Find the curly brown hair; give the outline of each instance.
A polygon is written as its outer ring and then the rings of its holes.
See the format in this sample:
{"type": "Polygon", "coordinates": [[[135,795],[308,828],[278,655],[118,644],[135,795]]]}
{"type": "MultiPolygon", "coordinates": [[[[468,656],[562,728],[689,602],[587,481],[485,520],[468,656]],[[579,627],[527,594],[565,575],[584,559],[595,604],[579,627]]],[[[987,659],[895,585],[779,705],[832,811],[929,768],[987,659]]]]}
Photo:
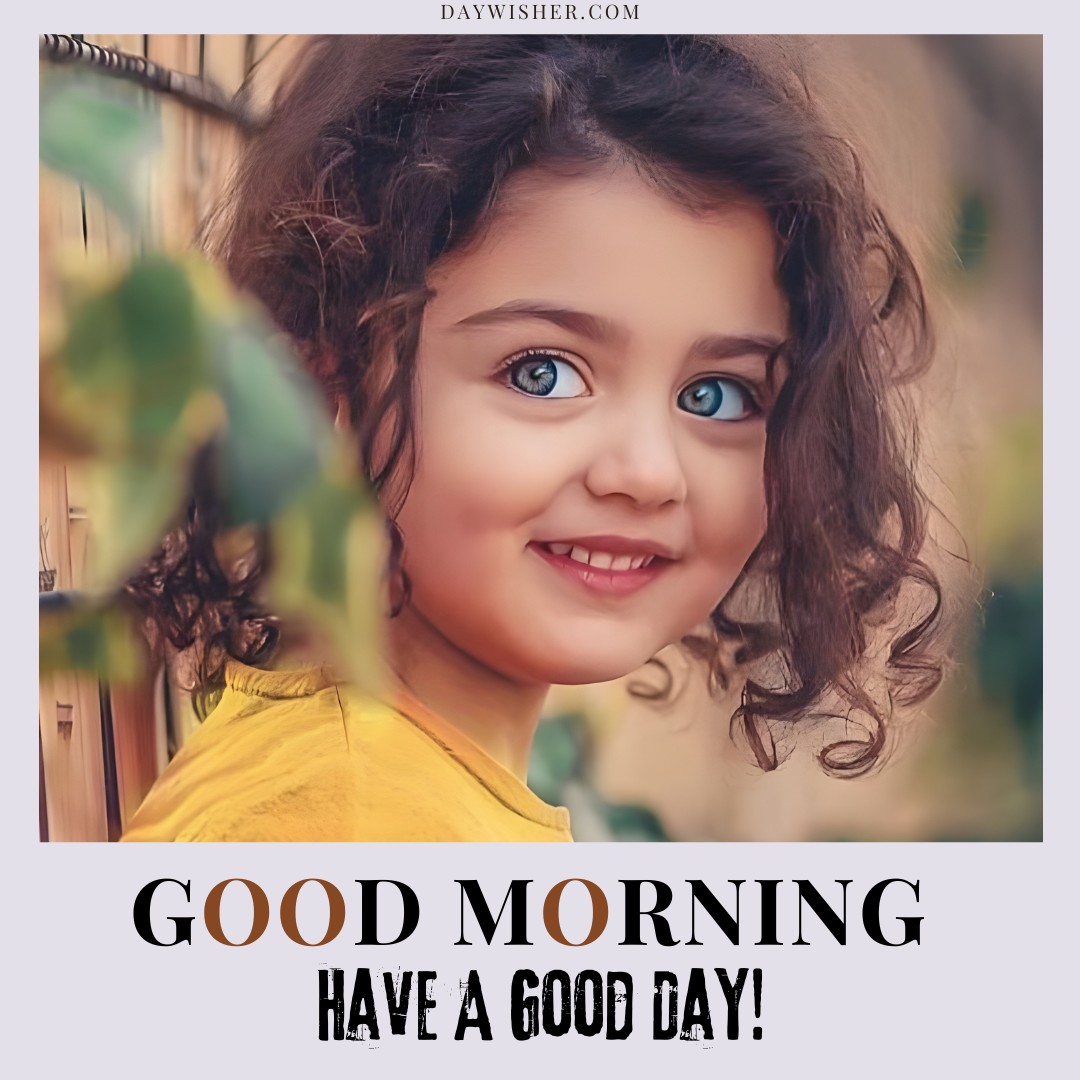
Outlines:
{"type": "MultiPolygon", "coordinates": [[[[710,630],[687,637],[683,645],[708,663],[715,686],[728,686],[731,665],[745,665],[745,687],[732,722],[765,770],[777,766],[796,722],[833,715],[857,731],[825,742],[818,759],[832,775],[861,775],[883,757],[894,708],[922,700],[939,684],[943,667],[936,643],[943,591],[926,561],[928,503],[915,478],[915,428],[899,392],[931,359],[931,342],[923,290],[911,257],[869,194],[852,144],[832,131],[788,48],[761,49],[744,40],[641,36],[468,36],[314,39],[275,100],[269,126],[246,150],[230,193],[213,220],[210,248],[237,284],[260,298],[335,406],[345,403],[368,478],[381,496],[393,535],[391,565],[400,569],[406,540],[394,524],[415,464],[414,402],[415,362],[431,264],[476,236],[492,215],[508,177],[530,165],[579,170],[604,162],[628,163],[670,197],[694,208],[747,195],[765,207],[777,236],[777,277],[791,310],[787,372],[768,423],[764,476],[769,510],[767,533],[733,589],[712,614],[710,630]]],[[[203,475],[184,526],[129,586],[176,648],[198,647],[200,689],[219,681],[225,654],[260,663],[274,650],[277,625],[255,602],[262,567],[227,576],[216,563],[212,540],[217,521],[211,479],[203,475]]]]}

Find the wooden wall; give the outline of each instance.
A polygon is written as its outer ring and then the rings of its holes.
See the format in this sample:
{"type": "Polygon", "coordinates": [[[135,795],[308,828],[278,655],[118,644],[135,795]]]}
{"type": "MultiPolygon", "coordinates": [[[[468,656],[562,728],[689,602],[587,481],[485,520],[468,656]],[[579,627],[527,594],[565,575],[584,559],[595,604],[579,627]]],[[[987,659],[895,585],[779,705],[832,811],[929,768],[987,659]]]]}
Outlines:
{"type": "MultiPolygon", "coordinates": [[[[68,674],[40,680],[39,709],[42,838],[53,840],[116,840],[166,761],[169,749],[181,744],[196,722],[186,697],[158,674],[150,673],[144,686],[111,689],[90,676],[68,674]]],[[[159,248],[180,252],[191,245],[199,224],[220,193],[239,148],[239,135],[226,125],[193,112],[168,99],[160,99],[164,150],[149,176],[151,212],[146,235],[130,236],[105,210],[100,201],[78,185],[41,169],[40,197],[43,333],[47,333],[48,266],[58,258],[75,255],[122,264],[138,251],[159,248]]],[[[87,41],[153,60],[173,69],[209,78],[231,96],[243,87],[253,108],[264,107],[302,39],[257,35],[85,35],[87,41]]],[[[57,573],[56,589],[79,589],[85,585],[86,552],[93,536],[93,506],[87,503],[76,464],[43,457],[39,467],[39,523],[49,522],[48,556],[57,573]]]]}

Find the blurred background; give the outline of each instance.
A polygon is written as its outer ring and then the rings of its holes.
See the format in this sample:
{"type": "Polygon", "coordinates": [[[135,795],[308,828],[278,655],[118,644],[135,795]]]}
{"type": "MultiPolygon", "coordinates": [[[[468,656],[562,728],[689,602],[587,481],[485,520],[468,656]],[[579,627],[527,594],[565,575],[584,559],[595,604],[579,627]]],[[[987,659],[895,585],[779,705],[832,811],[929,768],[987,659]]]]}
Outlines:
{"type": "MultiPolygon", "coordinates": [[[[811,77],[843,126],[865,150],[870,180],[923,266],[940,341],[935,367],[918,390],[928,488],[942,513],[933,528],[942,552],[936,566],[955,596],[958,633],[954,659],[944,687],[914,715],[904,717],[897,751],[882,770],[860,780],[830,780],[814,762],[813,745],[798,748],[775,773],[762,774],[728,737],[728,720],[739,699],[710,700],[700,673],[675,649],[664,654],[674,679],[675,698],[659,706],[631,696],[628,683],[655,678],[649,670],[614,683],[554,690],[538,733],[530,783],[544,799],[569,806],[577,840],[1039,840],[1042,835],[1042,439],[1041,427],[1042,41],[1035,36],[819,38],[810,48],[811,77]]],[[[44,670],[39,705],[42,839],[114,841],[160,771],[197,722],[186,696],[161,672],[123,685],[92,671],[44,670]]],[[[41,172],[42,338],[50,337],[53,263],[119,267],[149,248],[182,254],[226,179],[243,138],[235,126],[146,91],[144,104],[160,118],[161,146],[146,176],[146,219],[122,228],[92,188],[44,167],[41,172]]],[[[254,116],[264,108],[303,39],[257,35],[85,36],[85,40],[213,81],[238,107],[254,116]]],[[[78,457],[52,445],[40,460],[40,592],[84,588],[98,507],[78,457]]]]}

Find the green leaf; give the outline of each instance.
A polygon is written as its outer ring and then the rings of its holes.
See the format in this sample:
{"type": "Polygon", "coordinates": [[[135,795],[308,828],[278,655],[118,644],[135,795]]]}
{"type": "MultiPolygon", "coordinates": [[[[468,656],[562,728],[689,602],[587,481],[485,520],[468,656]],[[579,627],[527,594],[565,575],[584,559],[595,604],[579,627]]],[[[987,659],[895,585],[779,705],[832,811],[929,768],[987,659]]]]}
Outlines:
{"type": "Polygon", "coordinates": [[[328,459],[334,433],[314,386],[293,360],[250,324],[231,324],[218,327],[214,364],[218,389],[229,419],[218,443],[219,486],[224,498],[230,525],[269,521],[306,488],[312,485],[328,459]]]}
{"type": "Polygon", "coordinates": [[[615,839],[621,841],[639,841],[662,842],[670,840],[657,815],[646,807],[630,805],[615,805],[604,803],[605,820],[615,839]]]}
{"type": "Polygon", "coordinates": [[[201,285],[202,264],[156,256],[135,263],[120,278],[91,277],[66,290],[72,309],[64,341],[42,368],[44,427],[52,444],[84,447],[88,453],[87,474],[92,540],[88,553],[90,579],[96,588],[112,588],[154,549],[188,497],[188,469],[195,451],[212,437],[224,421],[224,407],[209,381],[209,327],[201,285]]]}
{"type": "Polygon", "coordinates": [[[144,669],[144,648],[129,619],[120,612],[91,605],[84,605],[67,610],[42,614],[40,621],[40,675],[73,670],[87,671],[114,682],[129,682],[139,678],[144,669]]]}
{"type": "Polygon", "coordinates": [[[1008,707],[1010,717],[1024,735],[1040,736],[1043,707],[1043,587],[1040,575],[1022,583],[990,580],[985,592],[983,621],[975,652],[979,680],[987,699],[1008,707]]]}
{"type": "Polygon", "coordinates": [[[995,426],[988,444],[983,450],[981,465],[981,484],[969,497],[975,499],[981,524],[982,568],[992,576],[1021,582],[1040,572],[1042,564],[1042,498],[1043,440],[1041,409],[1027,409],[1015,413],[995,426]]]}
{"type": "Polygon", "coordinates": [[[92,533],[88,556],[88,576],[95,587],[106,589],[118,584],[153,552],[186,503],[188,496],[188,479],[186,463],[181,460],[162,458],[154,460],[97,460],[85,466],[92,533]]]}
{"type": "Polygon", "coordinates": [[[134,264],[122,278],[79,300],[70,316],[68,334],[51,363],[50,384],[57,396],[56,404],[67,415],[73,428],[88,431],[102,449],[133,451],[143,455],[189,455],[192,442],[207,437],[214,424],[214,417],[185,415],[196,393],[208,386],[208,341],[185,265],[159,255],[134,264]]]}
{"type": "Polygon", "coordinates": [[[356,481],[324,474],[271,524],[271,570],[268,586],[271,607],[285,616],[295,616],[324,633],[346,674],[362,687],[377,690],[382,667],[379,637],[382,569],[385,557],[385,531],[375,503],[356,481]]]}
{"type": "Polygon", "coordinates": [[[569,781],[576,777],[581,768],[583,754],[581,733],[585,719],[579,714],[561,714],[544,719],[537,728],[529,764],[528,785],[541,798],[550,803],[559,803],[563,801],[563,789],[569,781]]]}
{"type": "Polygon", "coordinates": [[[160,119],[156,110],[143,103],[147,97],[133,86],[111,78],[86,72],[55,71],[42,79],[40,93],[39,150],[42,163],[71,177],[98,193],[110,208],[130,225],[137,226],[147,219],[146,178],[145,163],[161,144],[160,119]]]}
{"type": "Polygon", "coordinates": [[[987,252],[991,223],[990,209],[986,200],[979,192],[970,190],[962,193],[958,204],[954,229],[953,246],[961,271],[976,272],[984,264],[987,252]]]}

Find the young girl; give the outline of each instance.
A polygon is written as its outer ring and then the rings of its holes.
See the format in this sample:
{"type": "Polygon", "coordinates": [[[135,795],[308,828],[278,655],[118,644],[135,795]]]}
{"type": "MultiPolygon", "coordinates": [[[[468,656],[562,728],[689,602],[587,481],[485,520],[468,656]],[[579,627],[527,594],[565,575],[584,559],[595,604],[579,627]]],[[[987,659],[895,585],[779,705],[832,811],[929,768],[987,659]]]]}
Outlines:
{"type": "Polygon", "coordinates": [[[269,128],[247,152],[223,221],[218,253],[235,281],[262,300],[324,389],[329,410],[355,433],[362,464],[389,521],[394,609],[385,636],[397,694],[379,703],[338,682],[326,666],[267,671],[278,630],[258,604],[259,573],[227,576],[213,561],[213,505],[199,492],[186,525],[133,585],[173,644],[198,650],[205,689],[225,684],[221,701],[156,784],[127,833],[126,840],[570,840],[566,811],[541,803],[524,784],[531,740],[549,685],[618,679],[678,641],[704,662],[717,689],[737,674],[745,689],[732,721],[762,768],[774,768],[792,726],[839,717],[843,734],[823,740],[820,764],[837,776],[866,773],[886,752],[891,710],[925,698],[941,678],[932,647],[941,589],[923,561],[925,510],[893,392],[925,366],[930,350],[922,288],[909,256],[865,190],[855,152],[829,128],[786,52],[700,38],[462,36],[317,40],[278,97],[269,128]]]}

